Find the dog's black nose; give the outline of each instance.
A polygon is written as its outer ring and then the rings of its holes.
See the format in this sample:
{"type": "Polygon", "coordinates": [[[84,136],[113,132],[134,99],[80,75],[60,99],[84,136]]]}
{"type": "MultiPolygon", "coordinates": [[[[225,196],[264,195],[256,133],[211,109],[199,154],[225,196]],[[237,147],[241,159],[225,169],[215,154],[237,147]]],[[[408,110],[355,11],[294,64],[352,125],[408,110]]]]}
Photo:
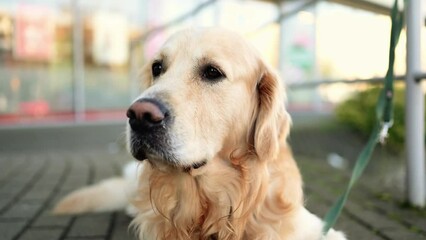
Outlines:
{"type": "Polygon", "coordinates": [[[158,101],[154,99],[140,99],[133,103],[127,111],[127,116],[129,119],[129,123],[131,127],[134,131],[138,131],[147,130],[150,128],[161,125],[165,122],[169,115],[169,111],[167,109],[163,104],[158,101]]]}

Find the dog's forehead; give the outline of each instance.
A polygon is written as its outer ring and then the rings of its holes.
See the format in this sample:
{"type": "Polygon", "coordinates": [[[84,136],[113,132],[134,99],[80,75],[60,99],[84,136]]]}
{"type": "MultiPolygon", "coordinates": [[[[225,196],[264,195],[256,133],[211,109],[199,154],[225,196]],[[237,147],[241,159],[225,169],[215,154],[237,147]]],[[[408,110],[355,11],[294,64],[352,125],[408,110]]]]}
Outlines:
{"type": "Polygon", "coordinates": [[[226,57],[233,56],[234,58],[241,57],[245,57],[245,55],[251,55],[256,54],[252,47],[239,35],[230,31],[218,28],[201,28],[199,29],[191,29],[178,32],[171,36],[163,46],[161,52],[165,55],[176,55],[179,53],[185,53],[185,55],[196,59],[210,57],[226,57]]]}
{"type": "Polygon", "coordinates": [[[179,66],[180,70],[186,70],[181,66],[186,66],[189,68],[194,68],[194,66],[201,66],[204,64],[212,64],[220,68],[224,71],[228,79],[244,79],[248,76],[255,76],[261,71],[262,65],[262,59],[256,49],[241,36],[236,33],[218,28],[204,28],[200,29],[191,29],[182,31],[174,34],[169,39],[163,46],[158,57],[166,61],[166,65],[173,66],[179,66]],[[175,64],[177,62],[180,64],[175,64]]]}

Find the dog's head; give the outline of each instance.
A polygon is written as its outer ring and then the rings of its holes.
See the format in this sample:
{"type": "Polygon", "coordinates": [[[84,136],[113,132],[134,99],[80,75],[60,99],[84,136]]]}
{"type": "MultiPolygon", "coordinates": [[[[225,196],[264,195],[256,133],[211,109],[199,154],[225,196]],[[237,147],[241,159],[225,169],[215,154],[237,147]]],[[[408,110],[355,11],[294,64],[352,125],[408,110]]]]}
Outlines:
{"type": "Polygon", "coordinates": [[[168,40],[159,52],[143,69],[141,78],[145,89],[130,107],[127,113],[129,120],[128,137],[130,150],[135,158],[141,160],[148,159],[151,163],[184,168],[192,167],[197,168],[205,164],[218,155],[230,155],[235,152],[256,154],[260,160],[266,160],[276,156],[279,146],[279,141],[286,137],[290,120],[284,108],[284,100],[280,81],[275,74],[264,62],[256,51],[237,34],[221,29],[205,29],[187,30],[177,33],[168,40]]]}

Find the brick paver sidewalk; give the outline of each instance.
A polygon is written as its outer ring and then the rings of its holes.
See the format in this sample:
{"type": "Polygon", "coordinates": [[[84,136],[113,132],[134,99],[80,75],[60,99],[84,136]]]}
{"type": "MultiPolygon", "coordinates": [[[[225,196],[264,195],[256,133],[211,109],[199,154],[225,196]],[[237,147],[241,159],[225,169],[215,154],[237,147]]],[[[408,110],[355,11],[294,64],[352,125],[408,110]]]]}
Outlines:
{"type": "Polygon", "coordinates": [[[128,230],[130,219],[121,212],[113,213],[90,214],[78,216],[51,216],[50,211],[59,198],[73,190],[85,185],[90,184],[119,173],[122,165],[128,157],[126,154],[108,154],[101,151],[87,151],[85,152],[56,152],[9,154],[0,156],[0,240],[19,239],[44,240],[67,239],[133,239],[128,230]]]}
{"type": "MultiPolygon", "coordinates": [[[[0,240],[20,240],[93,239],[119,240],[134,239],[133,233],[127,229],[131,219],[126,216],[121,212],[82,215],[78,216],[50,216],[50,210],[60,197],[69,192],[80,187],[120,173],[123,164],[130,159],[126,152],[110,153],[104,150],[86,150],[80,152],[76,151],[70,152],[60,151],[37,153],[27,152],[0,154],[0,240]]],[[[416,211],[399,207],[398,203],[390,199],[384,199],[377,197],[374,187],[361,183],[351,195],[351,199],[336,227],[345,231],[351,239],[408,239],[412,240],[421,239],[426,239],[426,224],[425,211],[416,211]]],[[[299,161],[306,182],[307,202],[307,207],[322,217],[347,182],[347,174],[340,173],[321,162],[299,156],[299,161]]]]}
{"type": "MultiPolygon", "coordinates": [[[[392,196],[383,186],[372,184],[374,182],[365,175],[352,191],[343,213],[336,224],[336,228],[343,231],[348,235],[349,239],[358,240],[382,239],[393,240],[417,240],[426,239],[426,210],[419,210],[405,207],[400,203],[401,196],[392,196]]],[[[326,162],[299,156],[297,158],[304,177],[307,208],[314,212],[320,216],[324,216],[330,207],[338,197],[344,190],[349,180],[349,173],[331,168],[326,162]]]]}

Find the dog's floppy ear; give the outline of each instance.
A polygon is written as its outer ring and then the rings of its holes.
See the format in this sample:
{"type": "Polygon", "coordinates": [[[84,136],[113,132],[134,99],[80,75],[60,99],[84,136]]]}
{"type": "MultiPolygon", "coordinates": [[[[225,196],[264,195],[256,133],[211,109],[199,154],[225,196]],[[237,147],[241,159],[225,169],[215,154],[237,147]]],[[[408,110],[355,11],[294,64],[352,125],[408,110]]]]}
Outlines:
{"type": "Polygon", "coordinates": [[[281,80],[276,73],[266,66],[265,66],[257,85],[258,103],[258,107],[254,130],[254,149],[260,160],[266,160],[275,158],[279,152],[280,144],[285,144],[286,138],[288,134],[291,121],[289,114],[285,111],[285,104],[284,91],[281,80]]]}

